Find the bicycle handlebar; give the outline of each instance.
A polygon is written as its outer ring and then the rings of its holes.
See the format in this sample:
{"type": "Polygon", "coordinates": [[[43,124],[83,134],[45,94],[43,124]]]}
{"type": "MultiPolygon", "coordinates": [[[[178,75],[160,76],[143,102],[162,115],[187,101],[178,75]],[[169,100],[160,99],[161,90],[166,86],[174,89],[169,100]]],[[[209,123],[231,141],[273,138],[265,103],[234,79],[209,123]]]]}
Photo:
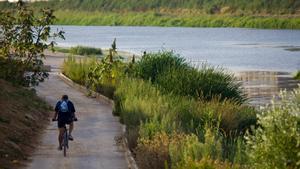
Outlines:
{"type": "MultiPolygon", "coordinates": [[[[76,117],[72,120],[77,121],[78,121],[78,119],[76,117]]],[[[52,119],[53,123],[55,121],[59,121],[56,119],[52,119]]]]}

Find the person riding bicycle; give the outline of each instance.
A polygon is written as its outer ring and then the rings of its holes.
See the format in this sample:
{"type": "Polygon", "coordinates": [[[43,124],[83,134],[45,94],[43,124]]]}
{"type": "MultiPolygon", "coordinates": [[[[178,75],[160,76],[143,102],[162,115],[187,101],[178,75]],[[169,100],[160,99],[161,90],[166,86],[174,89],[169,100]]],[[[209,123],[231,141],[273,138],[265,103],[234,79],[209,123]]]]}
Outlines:
{"type": "Polygon", "coordinates": [[[77,119],[75,115],[75,108],[73,103],[69,100],[67,95],[63,95],[61,99],[56,104],[55,108],[55,112],[54,116],[52,120],[54,121],[56,120],[58,121],[59,135],[58,137],[59,145],[58,149],[61,150],[62,148],[62,144],[63,136],[65,129],[66,126],[64,125],[68,124],[69,126],[69,140],[73,140],[73,138],[71,134],[73,130],[74,126],[73,122],[74,120],[76,121],[77,119]]]}

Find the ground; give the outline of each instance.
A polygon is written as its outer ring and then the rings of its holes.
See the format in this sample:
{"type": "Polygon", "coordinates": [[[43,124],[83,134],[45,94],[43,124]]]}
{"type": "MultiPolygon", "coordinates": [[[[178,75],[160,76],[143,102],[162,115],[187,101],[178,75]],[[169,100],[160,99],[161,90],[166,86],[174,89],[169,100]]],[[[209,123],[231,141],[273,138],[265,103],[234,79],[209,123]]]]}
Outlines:
{"type": "Polygon", "coordinates": [[[15,168],[20,166],[24,166],[24,162],[29,154],[32,152],[37,143],[38,136],[48,123],[49,106],[35,95],[34,91],[32,90],[25,89],[19,86],[14,86],[10,83],[0,79],[0,147],[0,169],[15,168]]]}

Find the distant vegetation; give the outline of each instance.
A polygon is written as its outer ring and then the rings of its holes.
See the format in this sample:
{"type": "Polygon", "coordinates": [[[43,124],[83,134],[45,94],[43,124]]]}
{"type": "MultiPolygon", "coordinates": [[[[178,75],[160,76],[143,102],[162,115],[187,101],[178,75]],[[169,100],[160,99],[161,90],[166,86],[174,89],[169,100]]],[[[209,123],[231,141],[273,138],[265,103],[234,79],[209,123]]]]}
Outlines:
{"type": "Polygon", "coordinates": [[[60,10],[54,14],[59,18],[56,24],[67,25],[103,25],[118,26],[122,25],[141,26],[171,26],[194,27],[237,27],[260,28],[289,29],[300,29],[300,18],[293,17],[293,18],[269,16],[268,17],[260,16],[238,16],[216,15],[198,15],[196,16],[187,14],[179,16],[176,15],[164,14],[153,12],[126,12],[122,13],[110,12],[97,12],[75,11],[64,11],[60,10]]]}
{"type": "MultiPolygon", "coordinates": [[[[232,13],[247,12],[252,14],[254,13],[259,14],[263,13],[278,14],[290,13],[291,14],[297,12],[300,8],[300,2],[296,0],[234,0],[171,0],[109,0],[111,1],[104,0],[51,0],[48,2],[37,2],[33,4],[36,6],[47,6],[57,10],[57,9],[70,10],[93,11],[139,11],[156,10],[160,8],[171,9],[197,9],[209,14],[226,13],[232,13]]],[[[1,6],[8,6],[5,3],[1,6]]]]}
{"type": "MultiPolygon", "coordinates": [[[[36,2],[31,4],[36,9],[43,7],[50,7],[58,11],[55,14],[59,20],[55,24],[80,25],[122,25],[145,26],[177,26],[200,27],[238,27],[261,28],[292,29],[300,29],[300,19],[298,16],[300,12],[300,1],[296,0],[237,0],[175,0],[124,0],[125,1],[113,0],[109,1],[103,0],[65,0],[61,1],[57,0],[51,0],[48,2],[36,2]]],[[[0,9],[5,9],[10,8],[11,4],[3,1],[0,5],[0,9]]]]}

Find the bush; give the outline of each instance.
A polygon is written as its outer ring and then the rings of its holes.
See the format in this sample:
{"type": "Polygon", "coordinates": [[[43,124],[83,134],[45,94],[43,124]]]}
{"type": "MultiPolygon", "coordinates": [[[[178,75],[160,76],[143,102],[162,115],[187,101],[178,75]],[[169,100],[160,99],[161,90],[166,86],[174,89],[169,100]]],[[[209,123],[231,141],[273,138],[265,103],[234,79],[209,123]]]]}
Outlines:
{"type": "Polygon", "coordinates": [[[23,78],[25,71],[24,73],[24,68],[22,67],[26,66],[21,62],[17,60],[11,60],[4,58],[3,59],[0,55],[0,79],[4,79],[14,84],[17,84],[22,85],[24,82],[24,76],[23,78]]]}
{"type": "Polygon", "coordinates": [[[78,55],[102,55],[102,50],[100,48],[96,48],[81,46],[77,46],[75,47],[71,47],[69,51],[71,54],[78,55]]]}
{"type": "Polygon", "coordinates": [[[8,69],[2,71],[3,78],[27,87],[31,86],[35,86],[44,81],[48,74],[44,68],[43,60],[45,57],[44,50],[49,48],[53,49],[55,42],[55,38],[60,38],[64,39],[64,31],[58,31],[52,34],[50,25],[54,23],[55,17],[52,9],[43,9],[38,12],[28,8],[26,4],[22,1],[19,1],[13,5],[14,7],[7,11],[0,10],[0,55],[2,63],[6,62],[5,69],[8,69]]]}
{"type": "Polygon", "coordinates": [[[158,85],[166,93],[173,93],[176,95],[186,96],[190,96],[204,100],[210,100],[214,97],[219,96],[221,100],[230,99],[234,100],[242,104],[245,100],[245,97],[242,93],[241,88],[241,84],[237,82],[233,75],[225,72],[224,70],[211,67],[204,65],[198,69],[192,67],[187,64],[184,59],[177,55],[172,52],[160,52],[158,53],[147,54],[134,66],[135,76],[141,78],[145,80],[149,80],[153,83],[158,85]]]}
{"type": "Polygon", "coordinates": [[[250,161],[251,166],[254,168],[261,169],[286,168],[295,169],[300,167],[300,99],[300,86],[299,88],[290,93],[283,92],[281,95],[282,100],[279,102],[275,102],[265,110],[262,114],[258,115],[258,124],[260,127],[255,130],[253,130],[254,134],[252,135],[248,134],[246,138],[247,140],[248,153],[250,161]]]}

